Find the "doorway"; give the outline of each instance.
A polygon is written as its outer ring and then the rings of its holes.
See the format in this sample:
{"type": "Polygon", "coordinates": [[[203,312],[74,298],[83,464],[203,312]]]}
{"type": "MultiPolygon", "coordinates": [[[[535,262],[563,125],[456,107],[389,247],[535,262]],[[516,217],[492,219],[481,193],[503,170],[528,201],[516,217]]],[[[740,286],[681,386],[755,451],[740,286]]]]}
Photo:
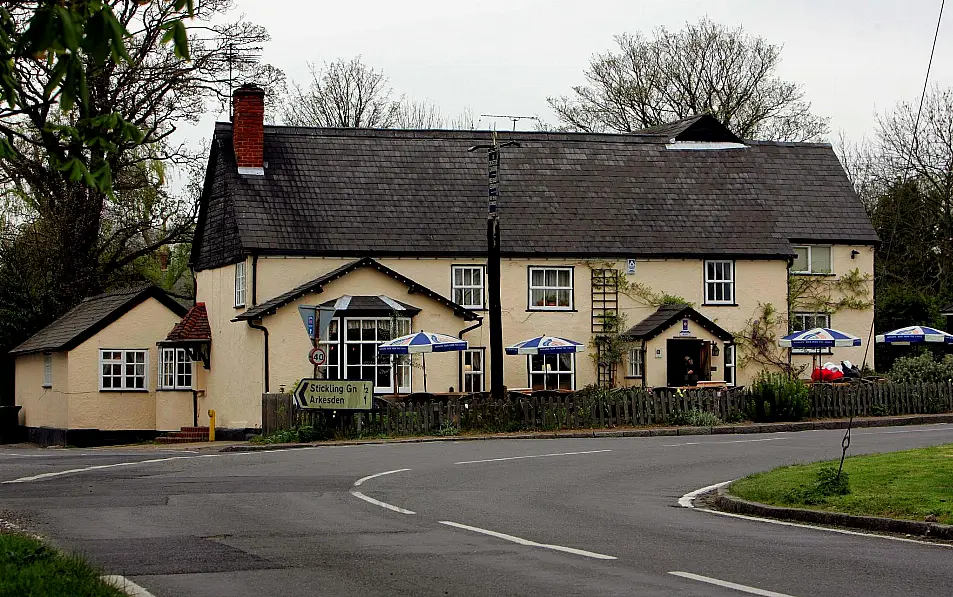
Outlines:
{"type": "Polygon", "coordinates": [[[698,377],[692,381],[710,381],[711,373],[710,342],[696,339],[679,339],[667,339],[667,386],[672,387],[678,387],[688,385],[686,378],[687,369],[685,361],[686,357],[691,358],[693,365],[693,370],[698,377]]]}

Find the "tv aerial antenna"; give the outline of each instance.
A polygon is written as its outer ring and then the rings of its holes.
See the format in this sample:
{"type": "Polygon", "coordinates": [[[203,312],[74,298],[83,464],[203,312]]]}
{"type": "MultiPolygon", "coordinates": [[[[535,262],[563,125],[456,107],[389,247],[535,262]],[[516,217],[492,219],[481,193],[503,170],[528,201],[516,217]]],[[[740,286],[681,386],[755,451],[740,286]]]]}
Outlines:
{"type": "Polygon", "coordinates": [[[507,119],[512,121],[513,125],[512,129],[514,132],[518,121],[523,120],[535,120],[538,122],[541,120],[536,116],[507,115],[481,114],[480,117],[484,118],[507,119]]]}
{"type": "Polygon", "coordinates": [[[236,87],[235,82],[235,76],[252,68],[260,64],[261,58],[262,46],[245,46],[228,43],[224,49],[224,60],[228,67],[229,109],[230,118],[233,117],[233,93],[236,87]]]}

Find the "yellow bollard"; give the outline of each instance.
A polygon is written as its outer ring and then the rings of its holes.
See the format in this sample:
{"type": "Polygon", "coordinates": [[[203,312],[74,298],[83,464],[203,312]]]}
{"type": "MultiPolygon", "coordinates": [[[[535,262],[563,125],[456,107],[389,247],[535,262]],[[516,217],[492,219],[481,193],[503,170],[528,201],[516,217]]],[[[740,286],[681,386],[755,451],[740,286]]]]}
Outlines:
{"type": "Polygon", "coordinates": [[[208,414],[210,420],[209,423],[209,442],[215,442],[215,431],[216,411],[212,409],[209,409],[208,414]]]}

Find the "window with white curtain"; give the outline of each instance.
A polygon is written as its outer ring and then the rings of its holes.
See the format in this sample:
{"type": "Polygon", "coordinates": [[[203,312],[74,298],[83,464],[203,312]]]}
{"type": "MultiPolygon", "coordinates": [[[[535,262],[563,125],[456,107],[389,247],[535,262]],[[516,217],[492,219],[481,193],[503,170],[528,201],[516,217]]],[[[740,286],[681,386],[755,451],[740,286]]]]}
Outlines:
{"type": "Polygon", "coordinates": [[[186,350],[182,348],[161,348],[159,354],[159,389],[168,390],[189,390],[193,389],[192,370],[193,364],[186,350]]]}
{"type": "Polygon", "coordinates": [[[246,304],[246,264],[244,260],[235,264],[234,307],[244,307],[246,304]]]}

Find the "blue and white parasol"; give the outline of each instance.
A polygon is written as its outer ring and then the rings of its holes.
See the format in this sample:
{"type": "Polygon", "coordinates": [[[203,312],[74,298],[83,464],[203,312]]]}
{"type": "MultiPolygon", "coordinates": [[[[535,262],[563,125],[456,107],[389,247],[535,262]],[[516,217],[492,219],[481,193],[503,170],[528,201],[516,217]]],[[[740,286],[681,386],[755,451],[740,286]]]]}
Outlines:
{"type": "Polygon", "coordinates": [[[877,335],[875,339],[876,343],[882,343],[898,345],[905,345],[923,343],[948,343],[953,344],[953,335],[943,331],[931,327],[921,326],[907,326],[909,327],[900,328],[884,334],[877,335]]]}
{"type": "Polygon", "coordinates": [[[379,354],[410,354],[434,352],[464,351],[468,349],[468,342],[459,338],[439,333],[428,333],[423,331],[399,337],[379,345],[378,350],[379,354]]]}
{"type": "Polygon", "coordinates": [[[585,351],[585,346],[581,343],[563,338],[547,336],[544,335],[526,340],[505,348],[506,355],[522,355],[576,353],[585,351]]]}
{"type": "Polygon", "coordinates": [[[835,329],[825,328],[815,328],[810,330],[797,332],[784,337],[779,340],[779,346],[799,349],[817,349],[835,347],[861,346],[860,338],[835,329]]]}

